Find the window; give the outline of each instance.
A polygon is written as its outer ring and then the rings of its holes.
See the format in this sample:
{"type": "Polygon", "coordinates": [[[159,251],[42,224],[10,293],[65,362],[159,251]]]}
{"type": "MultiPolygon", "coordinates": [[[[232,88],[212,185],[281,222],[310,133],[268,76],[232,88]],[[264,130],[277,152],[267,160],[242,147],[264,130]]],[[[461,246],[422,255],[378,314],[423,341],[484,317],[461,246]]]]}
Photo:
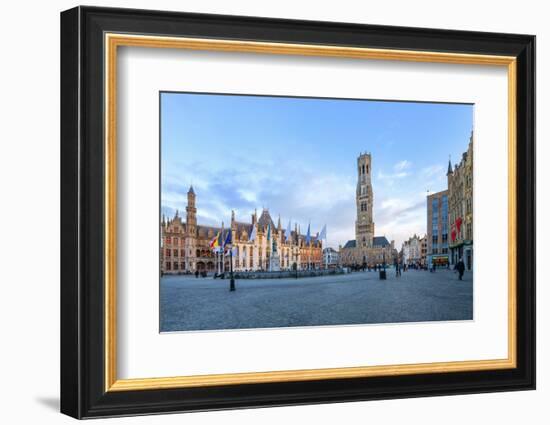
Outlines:
{"type": "Polygon", "coordinates": [[[166,257],[171,257],[171,251],[170,249],[166,249],[165,252],[166,257]]]}
{"type": "Polygon", "coordinates": [[[171,264],[172,263],[168,262],[166,264],[166,270],[171,270],[171,264]]]}
{"type": "Polygon", "coordinates": [[[174,270],[178,270],[178,263],[176,262],[174,262],[174,270]]]}

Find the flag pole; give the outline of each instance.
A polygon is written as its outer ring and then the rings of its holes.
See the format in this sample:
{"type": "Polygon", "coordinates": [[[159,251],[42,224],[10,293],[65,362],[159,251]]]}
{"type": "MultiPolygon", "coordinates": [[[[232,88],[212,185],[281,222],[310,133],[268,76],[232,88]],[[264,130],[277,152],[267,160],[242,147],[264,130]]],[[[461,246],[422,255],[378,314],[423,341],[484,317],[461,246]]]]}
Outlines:
{"type": "Polygon", "coordinates": [[[230,287],[230,291],[235,291],[235,282],[233,272],[233,254],[232,256],[233,248],[231,243],[230,245],[230,287]]]}
{"type": "MultiPolygon", "coordinates": [[[[326,228],[326,224],[325,222],[324,229],[325,230],[324,233],[325,239],[323,240],[327,241],[327,238],[326,233],[327,235],[326,228]]],[[[328,268],[327,259],[328,261],[328,254],[326,259],[325,257],[325,270],[329,269],[328,268]]],[[[326,246],[327,244],[326,249],[328,249],[328,244],[327,242],[326,246]]],[[[322,245],[321,243],[321,248],[323,251],[322,245]]]]}

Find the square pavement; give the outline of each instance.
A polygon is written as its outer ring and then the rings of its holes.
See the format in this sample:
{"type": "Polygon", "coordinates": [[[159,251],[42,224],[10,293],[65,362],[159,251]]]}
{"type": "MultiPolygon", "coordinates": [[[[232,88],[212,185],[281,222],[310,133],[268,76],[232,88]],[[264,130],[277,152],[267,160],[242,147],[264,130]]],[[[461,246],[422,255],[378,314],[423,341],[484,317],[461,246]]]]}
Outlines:
{"type": "Polygon", "coordinates": [[[472,273],[467,271],[461,282],[456,272],[442,269],[433,273],[421,270],[409,270],[396,277],[394,268],[387,268],[387,280],[379,280],[379,272],[361,272],[339,275],[293,279],[236,280],[236,292],[229,292],[229,279],[197,278],[193,275],[165,276],[160,279],[160,332],[206,330],[267,328],[386,323],[466,320],[473,319],[473,288],[472,273]]]}

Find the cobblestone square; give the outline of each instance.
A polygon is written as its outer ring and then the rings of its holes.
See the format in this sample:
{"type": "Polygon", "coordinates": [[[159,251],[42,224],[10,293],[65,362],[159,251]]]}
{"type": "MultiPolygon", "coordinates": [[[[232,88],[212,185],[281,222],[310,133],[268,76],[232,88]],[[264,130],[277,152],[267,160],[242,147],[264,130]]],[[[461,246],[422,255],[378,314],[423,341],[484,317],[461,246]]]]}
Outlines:
{"type": "Polygon", "coordinates": [[[467,272],[461,282],[454,271],[443,269],[433,273],[422,270],[409,270],[396,277],[394,269],[388,268],[386,280],[380,280],[378,272],[358,272],[344,275],[291,279],[236,280],[236,292],[229,292],[229,279],[198,278],[188,275],[162,277],[160,281],[160,332],[203,330],[267,328],[308,326],[416,322],[462,320],[473,320],[473,292],[472,273],[467,272]]]}

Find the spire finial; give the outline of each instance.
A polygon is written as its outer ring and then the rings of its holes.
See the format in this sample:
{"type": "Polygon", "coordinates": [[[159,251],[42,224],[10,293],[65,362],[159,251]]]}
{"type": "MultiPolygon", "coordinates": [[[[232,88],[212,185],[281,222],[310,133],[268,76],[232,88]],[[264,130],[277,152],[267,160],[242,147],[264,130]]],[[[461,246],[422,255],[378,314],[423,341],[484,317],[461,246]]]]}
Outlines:
{"type": "Polygon", "coordinates": [[[452,174],[453,170],[452,172],[451,157],[451,155],[449,155],[448,169],[447,174],[447,175],[452,174]]]}

